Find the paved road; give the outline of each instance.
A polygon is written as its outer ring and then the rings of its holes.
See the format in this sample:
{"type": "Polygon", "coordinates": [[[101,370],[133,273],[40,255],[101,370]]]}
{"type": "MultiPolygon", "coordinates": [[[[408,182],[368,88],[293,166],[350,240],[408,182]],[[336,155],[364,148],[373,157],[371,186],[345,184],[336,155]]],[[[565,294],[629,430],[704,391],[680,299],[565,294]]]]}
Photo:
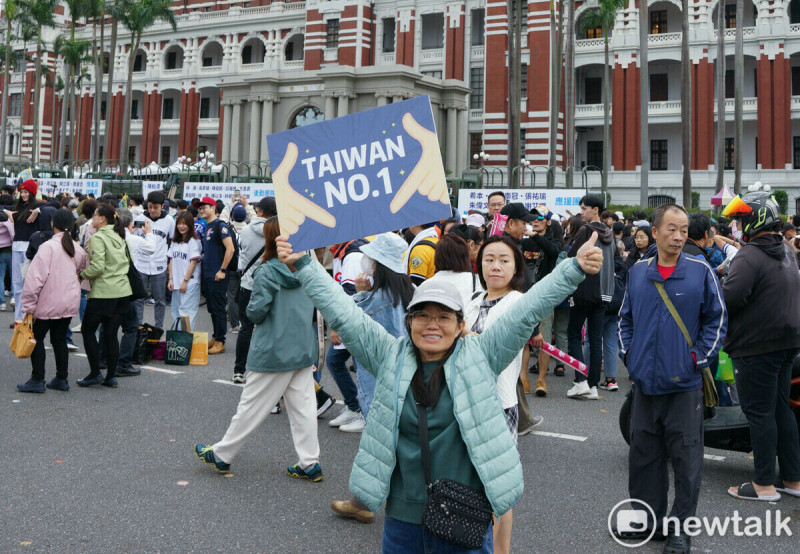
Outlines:
{"type": "MultiPolygon", "coordinates": [[[[320,421],[319,432],[325,481],[315,484],[288,478],[284,468],[295,461],[286,413],[270,417],[233,463],[231,476],[225,477],[198,461],[191,450],[195,442],[213,443],[222,436],[236,407],[241,389],[226,383],[232,372],[233,348],[204,366],[173,367],[155,361],[140,377],[121,379],[119,389],[79,389],[73,382],[89,371],[86,358],[71,354],[71,392],[24,396],[13,386],[29,378],[30,362],[17,360],[5,347],[0,348],[0,427],[2,435],[0,494],[0,552],[187,552],[191,551],[286,552],[377,552],[380,547],[382,513],[374,526],[338,519],[327,507],[331,500],[347,497],[347,483],[359,436],[339,432],[320,421]]],[[[569,400],[564,396],[571,379],[548,377],[551,397],[530,399],[534,412],[546,417],[537,434],[521,438],[520,453],[525,473],[526,492],[514,511],[514,552],[626,552],[605,531],[610,508],[627,497],[627,448],[617,429],[617,416],[625,392],[604,393],[598,402],[569,400]]],[[[699,510],[700,516],[764,516],[765,509],[779,510],[791,519],[792,538],[698,537],[693,544],[696,552],[796,552],[800,533],[800,499],[786,498],[774,506],[738,501],[725,494],[725,486],[749,480],[752,462],[746,454],[708,450],[699,510]]],[[[7,341],[12,314],[0,313],[0,326],[7,341]]],[[[643,552],[660,552],[661,543],[643,546],[643,552]]],[[[202,330],[211,327],[205,312],[199,319],[202,330]]],[[[327,373],[323,384],[338,394],[327,373]]],[[[623,390],[630,386],[623,372],[623,390]]]]}

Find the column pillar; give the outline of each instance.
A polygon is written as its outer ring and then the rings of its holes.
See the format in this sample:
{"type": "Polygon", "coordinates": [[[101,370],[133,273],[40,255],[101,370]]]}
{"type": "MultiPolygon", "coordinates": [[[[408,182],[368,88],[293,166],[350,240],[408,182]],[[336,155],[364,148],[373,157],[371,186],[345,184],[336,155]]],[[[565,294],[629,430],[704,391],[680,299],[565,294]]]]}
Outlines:
{"type": "Polygon", "coordinates": [[[403,101],[404,97],[401,95],[396,95],[394,96],[393,97],[393,103],[397,103],[403,101]]]}
{"type": "Polygon", "coordinates": [[[332,95],[326,95],[325,98],[325,120],[334,119],[336,116],[336,106],[334,98],[332,95]]]}
{"type": "MultiPolygon", "coordinates": [[[[230,152],[230,159],[236,162],[240,161],[240,137],[241,131],[240,127],[241,123],[241,100],[234,100],[233,105],[231,123],[230,152]]],[[[232,174],[238,175],[238,167],[234,166],[231,169],[232,174]]]]}
{"type": "Polygon", "coordinates": [[[387,96],[382,94],[376,93],[377,101],[377,106],[379,107],[387,105],[387,96]]]}
{"type": "Polygon", "coordinates": [[[220,160],[226,161],[230,161],[231,132],[232,110],[232,106],[228,103],[224,103],[223,106],[224,130],[222,138],[222,151],[220,160]]]}
{"type": "Polygon", "coordinates": [[[459,109],[457,115],[457,139],[456,166],[454,169],[455,176],[460,176],[462,171],[467,167],[468,163],[467,157],[468,119],[468,111],[465,109],[459,109]]]}
{"type": "Polygon", "coordinates": [[[447,110],[446,137],[446,165],[445,170],[449,169],[455,171],[457,147],[457,111],[455,107],[448,107],[447,110]]]}
{"type": "Polygon", "coordinates": [[[259,160],[266,160],[269,158],[267,144],[267,138],[273,131],[273,102],[275,99],[269,97],[263,101],[261,118],[261,144],[259,160]]]}
{"type": "Polygon", "coordinates": [[[341,93],[338,98],[338,111],[337,116],[340,117],[348,114],[349,104],[349,98],[347,93],[341,93]]]}
{"type": "Polygon", "coordinates": [[[257,99],[251,101],[250,130],[250,138],[249,161],[253,162],[258,160],[260,149],[260,141],[262,137],[260,137],[261,102],[257,99]]]}

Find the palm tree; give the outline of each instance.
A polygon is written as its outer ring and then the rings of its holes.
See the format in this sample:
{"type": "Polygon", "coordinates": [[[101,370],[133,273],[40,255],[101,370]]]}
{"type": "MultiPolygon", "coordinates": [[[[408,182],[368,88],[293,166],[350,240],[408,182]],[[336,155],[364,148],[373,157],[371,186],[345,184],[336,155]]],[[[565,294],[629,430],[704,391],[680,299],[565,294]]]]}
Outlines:
{"type": "Polygon", "coordinates": [[[683,205],[687,208],[691,207],[691,134],[692,130],[691,119],[691,60],[689,56],[689,0],[682,0],[681,4],[682,16],[681,61],[681,89],[682,155],[683,177],[682,181],[683,205]]]}
{"type": "Polygon", "coordinates": [[[509,177],[509,186],[515,188],[519,186],[519,175],[515,176],[513,169],[519,163],[520,149],[520,108],[521,68],[520,64],[521,48],[521,29],[522,7],[521,0],[507,0],[507,15],[509,27],[508,42],[508,148],[507,156],[509,177]]]}
{"type": "Polygon", "coordinates": [[[42,79],[43,67],[41,61],[43,53],[42,32],[42,27],[52,27],[54,24],[54,14],[58,1],[56,0],[32,0],[28,6],[28,13],[32,20],[36,25],[36,58],[34,88],[34,112],[32,138],[32,166],[37,163],[40,151],[39,143],[41,88],[40,84],[42,79]]]}
{"type": "Polygon", "coordinates": [[[575,0],[568,0],[568,7],[566,34],[565,69],[565,122],[564,129],[565,151],[565,164],[566,188],[572,188],[573,182],[574,150],[574,121],[575,99],[574,68],[575,16],[575,0]]]}
{"type": "Polygon", "coordinates": [[[640,90],[640,141],[641,175],[640,202],[642,209],[648,205],[648,196],[649,159],[650,151],[648,125],[649,119],[648,115],[650,94],[649,79],[648,52],[649,22],[647,0],[639,0],[639,42],[640,90]]]}
{"type": "Polygon", "coordinates": [[[6,21],[5,53],[4,57],[3,78],[2,103],[2,114],[0,117],[0,166],[4,165],[5,159],[8,104],[8,92],[10,79],[12,26],[14,22],[18,17],[20,12],[19,5],[16,0],[5,0],[4,13],[6,21]]]}
{"type": "MultiPolygon", "coordinates": [[[[64,96],[64,105],[68,105],[72,122],[68,141],[70,156],[73,160],[75,155],[76,121],[76,110],[75,85],[79,83],[75,75],[75,68],[80,68],[82,64],[91,60],[91,56],[87,55],[90,47],[90,42],[83,40],[76,40],[70,39],[65,42],[63,49],[63,53],[65,66],[69,67],[69,78],[66,82],[66,93],[64,96]]],[[[66,137],[65,133],[67,110],[65,106],[62,109],[62,136],[66,137]]]]}
{"type": "Polygon", "coordinates": [[[92,55],[94,59],[95,69],[95,99],[93,105],[93,114],[92,118],[93,122],[90,151],[90,165],[93,165],[98,156],[99,140],[100,114],[100,110],[102,98],[102,86],[103,70],[105,58],[103,50],[104,42],[102,32],[104,28],[105,12],[105,0],[91,0],[89,3],[87,17],[92,18],[92,55]],[[101,29],[101,37],[98,49],[98,39],[97,35],[98,19],[101,29]]]}
{"type": "Polygon", "coordinates": [[[734,193],[739,194],[741,190],[742,158],[743,144],[743,90],[744,68],[743,41],[743,0],[737,0],[736,5],[736,22],[735,39],[735,56],[734,117],[735,123],[734,154],[734,193]]]}
{"type": "Polygon", "coordinates": [[[59,92],[64,89],[64,83],[62,78],[53,71],[50,74],[49,86],[53,89],[52,95],[51,114],[51,150],[50,159],[60,159],[58,152],[59,144],[60,146],[59,136],[56,132],[56,115],[57,99],[59,92]]]}
{"type": "MultiPolygon", "coordinates": [[[[85,142],[85,133],[86,129],[79,125],[81,121],[82,108],[83,104],[80,100],[82,91],[82,86],[84,81],[93,79],[88,69],[83,63],[91,60],[91,56],[85,56],[79,65],[80,70],[75,80],[75,89],[73,90],[72,131],[72,144],[75,145],[75,151],[73,155],[74,160],[78,154],[76,146],[85,142]]],[[[87,51],[91,48],[87,41],[86,46],[87,51]]]]}
{"type": "Polygon", "coordinates": [[[111,126],[111,122],[114,112],[110,109],[113,98],[113,91],[115,60],[118,30],[120,22],[127,10],[131,0],[110,0],[106,5],[106,13],[111,17],[111,33],[109,49],[109,55],[107,85],[107,91],[106,95],[107,101],[106,119],[104,143],[104,157],[110,157],[111,126]]]}
{"type": "Polygon", "coordinates": [[[725,140],[726,110],[725,85],[726,66],[725,49],[724,8],[723,2],[719,2],[717,9],[717,49],[716,72],[716,84],[717,108],[718,114],[716,132],[716,167],[717,171],[716,192],[721,191],[724,185],[725,148],[724,144],[725,140]]]}
{"type": "Polygon", "coordinates": [[[143,33],[157,22],[162,21],[170,25],[174,31],[178,30],[174,14],[170,8],[171,0],[137,0],[129,5],[121,20],[125,28],[131,33],[131,46],[128,57],[126,97],[125,95],[125,114],[124,114],[120,155],[120,160],[127,170],[130,124],[132,101],[132,80],[133,66],[143,33]]]}
{"type": "Polygon", "coordinates": [[[610,152],[611,148],[610,129],[610,99],[611,93],[609,47],[609,32],[614,26],[618,11],[624,8],[625,0],[599,0],[599,8],[588,10],[582,17],[582,27],[583,31],[601,27],[604,41],[604,74],[603,78],[604,88],[604,123],[603,146],[603,165],[601,177],[601,186],[604,197],[608,186],[608,171],[610,167],[610,152]]]}
{"type": "MultiPolygon", "coordinates": [[[[21,57],[22,69],[22,106],[26,106],[28,97],[27,80],[27,74],[28,62],[32,60],[28,54],[28,49],[27,45],[36,37],[37,31],[35,25],[30,19],[29,4],[27,1],[20,1],[19,34],[17,38],[22,41],[22,53],[21,57]]],[[[24,135],[24,131],[21,127],[20,136],[20,155],[21,153],[21,142],[24,135]]]]}

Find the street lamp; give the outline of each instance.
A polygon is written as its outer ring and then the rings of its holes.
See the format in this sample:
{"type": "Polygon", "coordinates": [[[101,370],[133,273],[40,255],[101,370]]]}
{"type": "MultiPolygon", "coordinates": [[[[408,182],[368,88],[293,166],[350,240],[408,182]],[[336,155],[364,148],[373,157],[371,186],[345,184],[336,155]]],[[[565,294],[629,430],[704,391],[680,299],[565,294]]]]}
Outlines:
{"type": "Polygon", "coordinates": [[[522,158],[520,162],[521,172],[521,177],[520,188],[525,188],[525,169],[531,165],[530,161],[526,160],[527,159],[522,158]]]}
{"type": "MultiPolygon", "coordinates": [[[[488,181],[488,171],[484,167],[484,163],[489,162],[490,156],[481,150],[481,152],[473,155],[473,159],[479,164],[479,171],[486,176],[488,181]]],[[[484,188],[484,184],[482,182],[481,188],[484,188]]]]}

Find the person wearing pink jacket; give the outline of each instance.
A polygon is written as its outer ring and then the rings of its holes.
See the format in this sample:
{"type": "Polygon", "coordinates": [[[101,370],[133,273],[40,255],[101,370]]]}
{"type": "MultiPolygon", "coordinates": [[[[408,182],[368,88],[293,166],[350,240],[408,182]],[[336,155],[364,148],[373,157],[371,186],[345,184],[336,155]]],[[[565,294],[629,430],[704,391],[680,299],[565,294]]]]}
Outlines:
{"type": "Polygon", "coordinates": [[[68,353],[66,335],[72,317],[78,314],[80,299],[80,286],[78,273],[88,267],[88,254],[71,238],[75,220],[70,210],[61,208],[55,212],[52,222],[54,236],[40,247],[30,265],[24,284],[21,299],[24,313],[34,315],[33,331],[36,345],[31,356],[32,372],[31,377],[26,383],[17,385],[19,392],[44,393],[46,388],[68,392],[68,353]],[[43,341],[49,331],[56,363],[56,376],[45,385],[45,350],[43,341]]]}

